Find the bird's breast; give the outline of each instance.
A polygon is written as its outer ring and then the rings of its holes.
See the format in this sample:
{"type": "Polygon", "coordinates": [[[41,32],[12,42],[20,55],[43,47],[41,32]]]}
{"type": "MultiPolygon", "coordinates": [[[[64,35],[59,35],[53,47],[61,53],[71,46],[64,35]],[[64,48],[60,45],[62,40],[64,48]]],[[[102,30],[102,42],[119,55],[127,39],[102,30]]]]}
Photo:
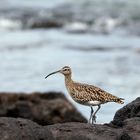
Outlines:
{"type": "Polygon", "coordinates": [[[68,93],[72,96],[70,97],[74,97],[76,93],[73,87],[72,89],[70,86],[66,86],[67,88],[68,93]]]}

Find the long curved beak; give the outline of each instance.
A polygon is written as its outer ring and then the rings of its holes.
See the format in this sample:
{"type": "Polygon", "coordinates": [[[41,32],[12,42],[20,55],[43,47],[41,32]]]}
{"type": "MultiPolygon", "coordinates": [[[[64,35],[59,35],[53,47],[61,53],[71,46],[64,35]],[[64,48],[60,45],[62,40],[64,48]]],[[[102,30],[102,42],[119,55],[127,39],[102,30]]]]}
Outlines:
{"type": "Polygon", "coordinates": [[[53,72],[49,74],[45,77],[45,79],[49,77],[49,76],[60,72],[60,70],[53,72]]]}

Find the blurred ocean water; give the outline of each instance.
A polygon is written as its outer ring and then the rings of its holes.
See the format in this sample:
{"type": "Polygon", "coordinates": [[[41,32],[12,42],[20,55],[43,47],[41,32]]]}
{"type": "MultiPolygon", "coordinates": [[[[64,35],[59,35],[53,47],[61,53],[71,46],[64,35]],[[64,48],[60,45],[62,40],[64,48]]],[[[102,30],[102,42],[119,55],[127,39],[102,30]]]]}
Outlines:
{"type": "MultiPolygon", "coordinates": [[[[67,1],[65,0],[57,0],[53,1],[45,0],[38,1],[28,0],[23,1],[13,0],[6,0],[0,2],[0,65],[1,63],[0,70],[1,75],[0,82],[0,91],[17,91],[21,92],[44,91],[63,91],[66,95],[85,116],[88,117],[91,109],[73,102],[67,93],[64,82],[63,76],[59,75],[55,75],[46,80],[43,78],[50,72],[57,70],[66,65],[72,66],[73,74],[73,79],[77,81],[96,85],[111,93],[120,97],[125,98],[125,105],[140,95],[140,39],[140,31],[139,27],[140,23],[140,1],[136,0],[131,1],[123,0],[116,1],[114,0],[105,0],[107,1],[99,0],[81,0],[76,2],[72,0],[67,1]],[[50,28],[46,25],[48,20],[52,19],[51,22],[62,25],[58,28],[50,28]]],[[[110,122],[116,110],[123,106],[114,103],[110,103],[103,106],[98,115],[98,123],[110,122]]]]}

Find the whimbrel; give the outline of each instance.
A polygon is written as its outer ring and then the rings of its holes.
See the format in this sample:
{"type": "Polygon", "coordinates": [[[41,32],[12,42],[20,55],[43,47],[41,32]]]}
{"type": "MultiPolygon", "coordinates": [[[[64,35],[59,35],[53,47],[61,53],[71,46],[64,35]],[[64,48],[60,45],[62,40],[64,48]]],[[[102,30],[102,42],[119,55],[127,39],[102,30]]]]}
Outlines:
{"type": "Polygon", "coordinates": [[[91,110],[91,112],[90,117],[88,122],[94,124],[92,123],[96,122],[96,114],[99,110],[101,108],[101,104],[103,104],[109,102],[115,102],[121,104],[125,103],[121,100],[123,100],[123,98],[120,98],[109,93],[95,86],[81,83],[76,82],[72,80],[72,72],[70,67],[66,66],[61,69],[57,71],[51,73],[46,76],[45,78],[49,77],[49,76],[54,74],[59,73],[63,74],[65,77],[65,83],[67,90],[74,101],[83,105],[85,105],[90,106],[91,110]],[[94,113],[93,106],[98,106],[97,110],[94,113]]]}

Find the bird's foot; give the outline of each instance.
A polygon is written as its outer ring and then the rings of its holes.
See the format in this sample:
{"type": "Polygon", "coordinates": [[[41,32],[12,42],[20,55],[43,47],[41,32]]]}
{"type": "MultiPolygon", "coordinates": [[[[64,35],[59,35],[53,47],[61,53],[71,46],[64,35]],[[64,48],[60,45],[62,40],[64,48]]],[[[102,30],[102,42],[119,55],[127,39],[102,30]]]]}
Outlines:
{"type": "Polygon", "coordinates": [[[92,116],[92,124],[96,123],[96,116],[94,116],[96,115],[92,116]]]}

